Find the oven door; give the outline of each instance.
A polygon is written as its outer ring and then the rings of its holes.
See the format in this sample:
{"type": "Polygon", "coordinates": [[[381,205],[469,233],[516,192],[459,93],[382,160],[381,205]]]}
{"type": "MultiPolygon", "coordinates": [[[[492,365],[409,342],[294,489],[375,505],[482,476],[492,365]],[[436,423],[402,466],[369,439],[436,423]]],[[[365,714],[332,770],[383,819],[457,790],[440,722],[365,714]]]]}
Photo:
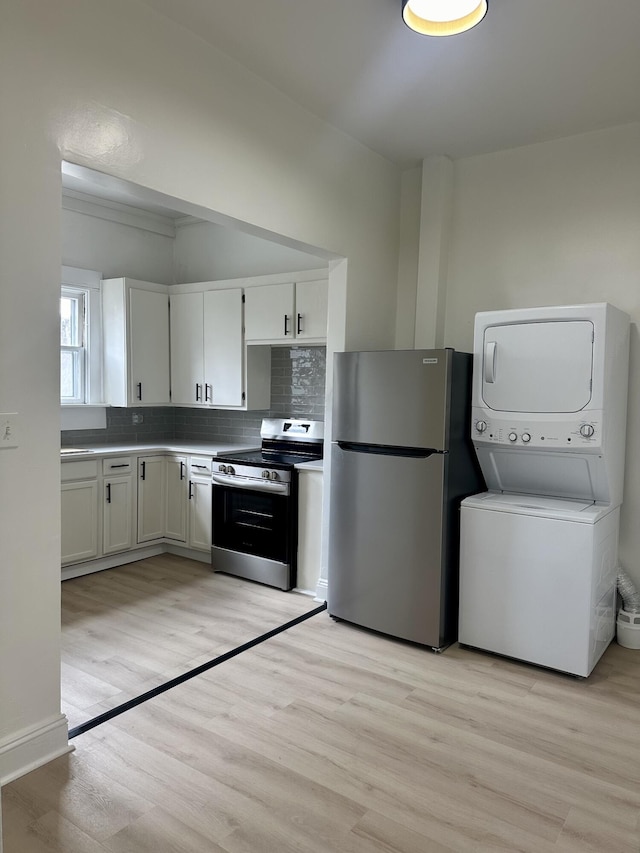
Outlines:
{"type": "Polygon", "coordinates": [[[212,535],[212,561],[214,570],[226,572],[289,590],[294,584],[295,520],[292,515],[295,502],[290,495],[213,483],[212,535]]]}

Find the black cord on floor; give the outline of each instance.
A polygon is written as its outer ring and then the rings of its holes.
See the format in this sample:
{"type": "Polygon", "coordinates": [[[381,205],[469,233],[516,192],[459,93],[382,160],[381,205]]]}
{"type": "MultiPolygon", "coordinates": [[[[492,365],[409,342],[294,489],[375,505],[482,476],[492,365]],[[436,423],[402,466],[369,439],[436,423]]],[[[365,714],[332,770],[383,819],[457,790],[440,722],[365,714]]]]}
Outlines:
{"type": "Polygon", "coordinates": [[[228,660],[249,649],[326,610],[326,602],[318,607],[227,652],[130,700],[69,730],[68,736],[70,740],[109,720],[182,683],[228,660]]]}

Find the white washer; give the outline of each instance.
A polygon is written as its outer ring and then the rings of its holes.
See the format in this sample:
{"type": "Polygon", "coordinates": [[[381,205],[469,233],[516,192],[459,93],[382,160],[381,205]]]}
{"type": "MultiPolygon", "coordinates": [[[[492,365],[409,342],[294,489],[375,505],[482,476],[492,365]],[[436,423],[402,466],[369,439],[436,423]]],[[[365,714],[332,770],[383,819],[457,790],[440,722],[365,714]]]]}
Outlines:
{"type": "Polygon", "coordinates": [[[615,584],[619,515],[623,486],[629,339],[629,316],[609,304],[602,303],[479,313],[475,321],[471,435],[489,492],[463,500],[461,513],[460,603],[459,640],[465,644],[582,676],[588,675],[615,633],[615,584]]]}
{"type": "Polygon", "coordinates": [[[619,508],[563,499],[507,494],[486,493],[463,500],[462,507],[461,555],[460,643],[581,676],[589,674],[613,637],[615,629],[615,590],[619,508]]]}

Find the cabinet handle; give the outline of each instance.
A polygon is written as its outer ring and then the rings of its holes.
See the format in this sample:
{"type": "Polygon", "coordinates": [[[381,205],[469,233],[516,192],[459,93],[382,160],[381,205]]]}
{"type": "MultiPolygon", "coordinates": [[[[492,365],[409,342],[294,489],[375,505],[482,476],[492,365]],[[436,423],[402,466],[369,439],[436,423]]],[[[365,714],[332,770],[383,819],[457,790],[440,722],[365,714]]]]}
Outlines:
{"type": "Polygon", "coordinates": [[[303,330],[302,329],[302,314],[298,312],[297,317],[297,327],[296,334],[300,334],[303,330]]]}
{"type": "Polygon", "coordinates": [[[202,386],[200,383],[196,383],[195,386],[196,390],[195,392],[195,396],[196,402],[200,402],[201,401],[202,393],[202,386]]]}
{"type": "Polygon", "coordinates": [[[108,466],[111,470],[115,469],[124,468],[128,467],[128,463],[124,463],[120,464],[115,464],[108,466]]]}
{"type": "Polygon", "coordinates": [[[183,480],[184,478],[184,471],[185,463],[181,461],[180,464],[180,480],[183,480]]]}
{"type": "Polygon", "coordinates": [[[142,402],[142,382],[138,382],[137,385],[137,399],[142,402]]]}
{"type": "Polygon", "coordinates": [[[287,314],[285,314],[284,317],[284,335],[285,337],[289,334],[288,329],[288,322],[289,318],[287,314]]]}
{"type": "Polygon", "coordinates": [[[106,499],[107,503],[111,503],[111,484],[107,482],[106,487],[106,499]]]}
{"type": "Polygon", "coordinates": [[[210,384],[205,384],[205,402],[212,400],[212,385],[210,384]]]}
{"type": "Polygon", "coordinates": [[[142,460],[141,465],[141,480],[145,480],[146,476],[146,462],[142,460]]]}
{"type": "Polygon", "coordinates": [[[189,484],[188,499],[191,500],[192,500],[193,496],[192,490],[192,486],[193,484],[191,480],[190,479],[189,484]]]}
{"type": "Polygon", "coordinates": [[[204,470],[208,470],[208,466],[194,463],[192,463],[192,467],[194,468],[198,468],[204,470]]]}

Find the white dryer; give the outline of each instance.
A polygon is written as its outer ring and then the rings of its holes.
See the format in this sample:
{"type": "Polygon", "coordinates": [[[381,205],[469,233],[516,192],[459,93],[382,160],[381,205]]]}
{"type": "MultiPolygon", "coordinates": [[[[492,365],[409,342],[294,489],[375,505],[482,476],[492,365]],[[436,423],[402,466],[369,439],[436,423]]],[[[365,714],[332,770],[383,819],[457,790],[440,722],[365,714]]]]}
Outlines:
{"type": "Polygon", "coordinates": [[[629,317],[614,307],[605,303],[480,313],[476,316],[471,430],[475,449],[490,492],[463,500],[461,513],[460,606],[459,639],[462,643],[586,677],[614,635],[619,507],[622,500],[628,371],[629,317]]]}

